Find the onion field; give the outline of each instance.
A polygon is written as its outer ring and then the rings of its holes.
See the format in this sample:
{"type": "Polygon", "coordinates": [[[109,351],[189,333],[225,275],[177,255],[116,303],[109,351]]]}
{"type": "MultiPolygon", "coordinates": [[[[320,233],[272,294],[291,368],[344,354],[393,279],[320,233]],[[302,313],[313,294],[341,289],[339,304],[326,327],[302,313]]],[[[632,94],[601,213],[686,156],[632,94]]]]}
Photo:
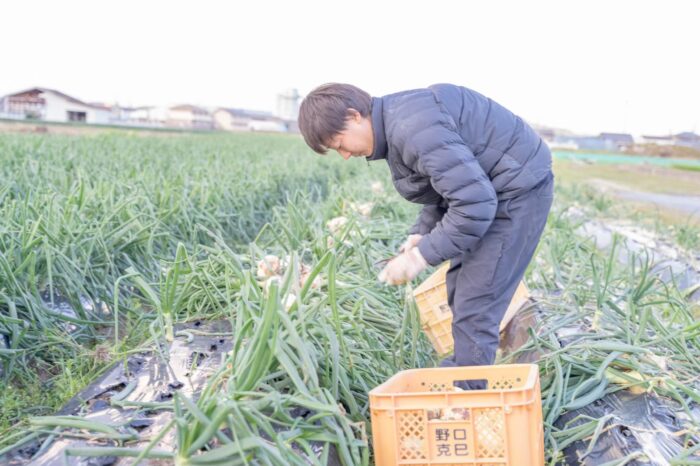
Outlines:
{"type": "MultiPolygon", "coordinates": [[[[388,287],[377,282],[378,262],[395,254],[419,210],[395,194],[386,164],[314,155],[297,136],[249,134],[181,134],[141,136],[117,131],[95,136],[0,134],[0,464],[351,465],[373,465],[368,392],[400,370],[434,366],[440,361],[423,332],[410,287],[388,287]],[[88,400],[75,396],[116,371],[123,377],[88,400]],[[148,357],[159,371],[144,384],[133,361],[148,357]],[[188,354],[185,363],[177,359],[178,350],[188,354]],[[207,351],[191,349],[204,340],[207,351]]],[[[581,227],[592,219],[611,217],[611,201],[575,184],[558,187],[547,229],[525,279],[536,300],[510,326],[517,342],[501,346],[498,363],[535,362],[540,369],[547,464],[700,464],[700,331],[696,295],[700,281],[681,282],[675,272],[660,267],[653,249],[632,249],[624,237],[614,236],[610,247],[600,248],[581,227]],[[625,416],[642,404],[665,414],[665,424],[654,425],[652,413],[639,414],[637,424],[625,416]]],[[[696,252],[677,244],[677,260],[692,267],[696,252]]]]}

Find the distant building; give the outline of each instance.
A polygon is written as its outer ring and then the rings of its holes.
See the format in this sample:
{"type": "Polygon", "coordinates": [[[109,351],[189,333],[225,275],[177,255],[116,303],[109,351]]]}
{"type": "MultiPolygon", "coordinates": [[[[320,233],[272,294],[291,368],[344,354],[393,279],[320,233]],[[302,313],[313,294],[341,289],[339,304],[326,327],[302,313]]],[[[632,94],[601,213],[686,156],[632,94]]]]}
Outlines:
{"type": "Polygon", "coordinates": [[[214,123],[216,128],[231,131],[257,131],[280,132],[287,132],[289,129],[288,122],[281,118],[275,116],[269,112],[231,108],[219,108],[213,114],[214,123]]]}
{"type": "Polygon", "coordinates": [[[270,112],[228,108],[220,108],[212,114],[207,108],[189,104],[177,105],[168,107],[160,106],[125,107],[116,103],[112,104],[96,102],[88,103],[53,89],[36,87],[0,97],[0,118],[24,120],[29,119],[54,122],[81,122],[89,124],[104,124],[146,127],[166,127],[186,129],[207,130],[217,128],[232,131],[298,132],[297,116],[299,95],[296,89],[287,90],[278,95],[277,116],[270,112]]]}
{"type": "Polygon", "coordinates": [[[677,134],[673,136],[674,143],[677,145],[694,148],[696,149],[700,149],[700,135],[698,135],[693,132],[683,132],[677,134]]]}
{"type": "Polygon", "coordinates": [[[250,122],[249,127],[249,131],[270,132],[287,132],[287,127],[283,121],[267,120],[262,121],[260,120],[250,122]]]}
{"type": "Polygon", "coordinates": [[[110,122],[114,124],[127,123],[131,118],[131,113],[138,109],[134,107],[130,107],[122,106],[117,103],[112,104],[99,102],[90,102],[90,106],[91,105],[97,108],[101,108],[105,111],[109,113],[109,118],[110,122]]]}
{"type": "Polygon", "coordinates": [[[673,136],[661,136],[641,135],[641,143],[648,144],[655,144],[659,146],[669,146],[674,144],[673,136]]]}
{"type": "Polygon", "coordinates": [[[700,150],[700,135],[695,134],[694,132],[682,132],[677,134],[664,136],[643,135],[641,142],[647,144],[654,144],[660,146],[681,146],[688,147],[700,150]]]}
{"type": "Polygon", "coordinates": [[[284,120],[296,121],[298,117],[300,96],[297,89],[288,89],[277,95],[277,111],[276,115],[284,120]]]}
{"type": "Polygon", "coordinates": [[[204,108],[188,104],[169,106],[147,106],[130,109],[128,113],[128,119],[123,123],[132,126],[155,127],[165,127],[185,129],[210,130],[214,128],[213,118],[210,112],[204,108]]]}
{"type": "Polygon", "coordinates": [[[129,116],[127,121],[129,125],[149,127],[165,127],[168,116],[168,108],[160,106],[145,106],[132,109],[129,113],[129,116]]]}
{"type": "Polygon", "coordinates": [[[300,133],[300,130],[298,124],[298,122],[295,118],[294,120],[286,120],[285,123],[287,127],[287,132],[292,133],[300,133]]]}
{"type": "Polygon", "coordinates": [[[579,149],[584,150],[600,150],[598,151],[612,150],[611,144],[603,139],[599,136],[576,136],[571,139],[577,144],[579,149]]]}
{"type": "Polygon", "coordinates": [[[90,104],[56,90],[39,87],[35,87],[2,97],[0,101],[0,117],[16,119],[32,119],[56,122],[80,122],[94,124],[110,124],[110,112],[103,107],[90,104]]]}
{"type": "Polygon", "coordinates": [[[546,143],[550,149],[569,150],[578,150],[580,147],[578,143],[573,139],[569,137],[555,137],[550,140],[544,139],[546,143]]]}
{"type": "Polygon", "coordinates": [[[171,127],[194,129],[213,129],[214,125],[212,116],[209,111],[201,107],[187,104],[168,107],[166,122],[166,126],[171,127]]]}
{"type": "Polygon", "coordinates": [[[548,142],[550,149],[570,150],[588,150],[603,151],[620,150],[615,143],[609,139],[604,138],[600,136],[570,135],[564,136],[556,136],[553,140],[548,142]]]}
{"type": "Polygon", "coordinates": [[[634,146],[634,139],[631,134],[623,133],[604,133],[600,133],[598,137],[605,144],[605,149],[610,150],[623,150],[634,146]]]}

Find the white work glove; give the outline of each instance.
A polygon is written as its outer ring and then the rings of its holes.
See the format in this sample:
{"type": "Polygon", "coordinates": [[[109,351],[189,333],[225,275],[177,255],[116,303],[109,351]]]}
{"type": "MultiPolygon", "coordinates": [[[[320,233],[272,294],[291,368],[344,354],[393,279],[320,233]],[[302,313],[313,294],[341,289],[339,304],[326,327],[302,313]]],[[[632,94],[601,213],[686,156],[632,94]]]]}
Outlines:
{"type": "Polygon", "coordinates": [[[413,248],[418,244],[422,237],[422,235],[418,234],[412,234],[407,237],[407,238],[405,242],[399,247],[399,252],[403,253],[404,252],[413,248]]]}
{"type": "Polygon", "coordinates": [[[390,261],[380,273],[377,279],[390,285],[399,285],[410,281],[417,277],[422,271],[426,269],[428,265],[417,247],[413,247],[390,261]]]}

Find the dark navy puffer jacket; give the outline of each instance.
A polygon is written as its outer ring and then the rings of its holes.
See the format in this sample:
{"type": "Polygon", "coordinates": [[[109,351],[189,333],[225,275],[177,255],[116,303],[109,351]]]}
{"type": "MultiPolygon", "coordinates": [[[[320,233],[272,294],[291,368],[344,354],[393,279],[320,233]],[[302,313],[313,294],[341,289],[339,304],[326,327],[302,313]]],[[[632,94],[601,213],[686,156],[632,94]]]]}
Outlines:
{"type": "Polygon", "coordinates": [[[405,199],[425,205],[411,232],[424,235],[417,247],[429,264],[436,265],[473,248],[486,232],[494,219],[498,202],[526,193],[549,177],[551,170],[551,154],[545,143],[523,120],[492,100],[470,89],[449,84],[437,84],[425,89],[412,90],[372,99],[371,117],[374,135],[374,148],[369,160],[387,159],[395,187],[405,199]]]}

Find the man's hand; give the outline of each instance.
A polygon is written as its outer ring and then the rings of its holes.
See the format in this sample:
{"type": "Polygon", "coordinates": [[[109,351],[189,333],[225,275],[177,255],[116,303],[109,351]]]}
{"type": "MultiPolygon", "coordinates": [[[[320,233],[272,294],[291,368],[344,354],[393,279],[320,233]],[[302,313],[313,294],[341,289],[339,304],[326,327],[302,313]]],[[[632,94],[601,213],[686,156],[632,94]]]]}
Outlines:
{"type": "Polygon", "coordinates": [[[422,272],[428,265],[417,247],[412,248],[396,257],[388,263],[378,276],[379,280],[390,285],[400,285],[412,280],[422,272]]]}
{"type": "Polygon", "coordinates": [[[400,252],[402,253],[407,251],[413,248],[418,244],[422,237],[422,235],[418,234],[412,234],[407,237],[407,238],[405,242],[400,246],[399,251],[400,252]]]}

